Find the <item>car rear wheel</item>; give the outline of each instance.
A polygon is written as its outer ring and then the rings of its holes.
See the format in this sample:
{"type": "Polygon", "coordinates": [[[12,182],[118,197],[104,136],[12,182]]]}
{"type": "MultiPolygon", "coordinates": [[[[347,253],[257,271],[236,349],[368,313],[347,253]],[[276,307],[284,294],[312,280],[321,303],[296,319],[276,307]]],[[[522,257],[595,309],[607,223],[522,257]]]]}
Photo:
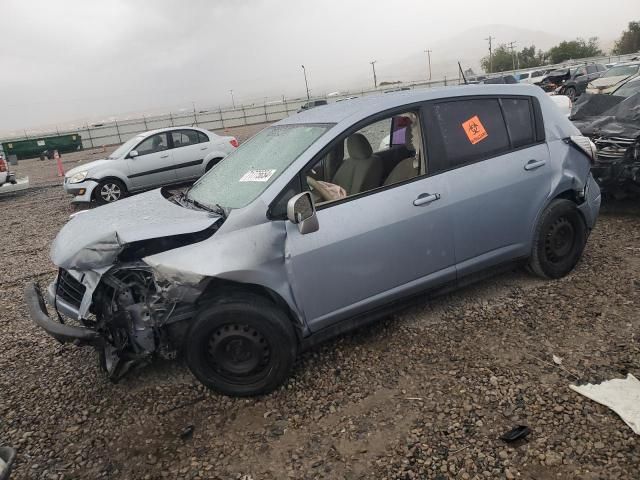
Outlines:
{"type": "Polygon", "coordinates": [[[543,213],[535,232],[533,250],[528,265],[531,271],[542,278],[559,278],[568,274],[575,266],[581,257],[588,235],[588,231],[583,218],[576,205],[573,201],[565,199],[555,199],[543,213]]]}
{"type": "Polygon", "coordinates": [[[292,369],[297,353],[297,339],[291,323],[286,315],[271,302],[255,296],[242,296],[219,301],[202,309],[197,315],[189,330],[185,342],[185,351],[186,361],[192,373],[206,386],[223,394],[233,396],[251,396],[269,393],[284,382],[292,369]]]}
{"type": "Polygon", "coordinates": [[[114,179],[105,179],[99,183],[94,192],[95,198],[98,204],[102,205],[114,202],[123,198],[126,194],[126,188],[121,181],[114,179]]]}
{"type": "Polygon", "coordinates": [[[216,159],[212,159],[206,166],[205,169],[205,173],[207,172],[222,160],[221,158],[214,158],[216,159]]]}

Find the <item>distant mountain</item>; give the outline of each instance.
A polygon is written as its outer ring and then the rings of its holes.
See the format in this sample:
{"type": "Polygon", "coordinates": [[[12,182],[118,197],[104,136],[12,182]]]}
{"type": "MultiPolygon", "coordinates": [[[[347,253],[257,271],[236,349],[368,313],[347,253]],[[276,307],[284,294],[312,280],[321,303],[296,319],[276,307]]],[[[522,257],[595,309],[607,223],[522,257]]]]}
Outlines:
{"type": "MultiPolygon", "coordinates": [[[[488,39],[490,34],[493,38],[493,48],[513,41],[517,50],[533,45],[538,49],[545,51],[564,40],[571,40],[573,37],[564,37],[544,32],[504,25],[489,25],[470,29],[432,45],[428,45],[431,50],[432,72],[433,79],[441,78],[445,75],[457,78],[458,67],[456,62],[461,61],[463,69],[472,68],[476,73],[480,73],[480,60],[488,54],[488,39]]],[[[385,70],[394,72],[398,79],[407,81],[424,79],[427,73],[426,56],[419,48],[416,53],[401,59],[385,70]]]]}

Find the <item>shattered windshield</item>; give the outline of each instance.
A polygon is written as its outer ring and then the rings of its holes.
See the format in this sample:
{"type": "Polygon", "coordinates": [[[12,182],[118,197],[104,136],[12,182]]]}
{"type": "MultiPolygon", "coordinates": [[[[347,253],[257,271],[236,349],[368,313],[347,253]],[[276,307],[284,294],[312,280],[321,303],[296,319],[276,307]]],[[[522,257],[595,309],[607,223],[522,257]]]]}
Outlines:
{"type": "Polygon", "coordinates": [[[619,96],[628,97],[637,93],[640,93],[640,79],[634,80],[623,85],[613,92],[612,95],[619,96]]]}
{"type": "Polygon", "coordinates": [[[144,137],[137,136],[127,141],[119,147],[106,158],[111,159],[115,159],[120,158],[123,156],[144,137]]]}
{"type": "Polygon", "coordinates": [[[603,75],[602,74],[602,78],[622,76],[629,76],[634,74],[638,72],[639,65],[627,65],[625,66],[620,66],[614,67],[610,69],[603,75]]]}
{"type": "Polygon", "coordinates": [[[199,180],[188,192],[187,199],[212,208],[218,206],[228,209],[242,208],[259,196],[279,175],[322,135],[333,125],[299,124],[273,126],[263,130],[228,156],[199,180]]]}

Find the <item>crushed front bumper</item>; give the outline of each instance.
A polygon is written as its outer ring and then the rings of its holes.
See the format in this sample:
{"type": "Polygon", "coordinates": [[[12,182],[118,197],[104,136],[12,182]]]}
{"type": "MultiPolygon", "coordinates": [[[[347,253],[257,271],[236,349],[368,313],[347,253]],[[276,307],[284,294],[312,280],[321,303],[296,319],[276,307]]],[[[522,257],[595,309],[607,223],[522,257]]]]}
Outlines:
{"type": "Polygon", "coordinates": [[[91,344],[96,344],[101,342],[101,337],[98,332],[89,328],[67,325],[57,321],[52,320],[49,316],[46,305],[39,286],[35,283],[29,283],[25,289],[25,301],[27,305],[31,319],[51,336],[62,343],[91,344]]]}

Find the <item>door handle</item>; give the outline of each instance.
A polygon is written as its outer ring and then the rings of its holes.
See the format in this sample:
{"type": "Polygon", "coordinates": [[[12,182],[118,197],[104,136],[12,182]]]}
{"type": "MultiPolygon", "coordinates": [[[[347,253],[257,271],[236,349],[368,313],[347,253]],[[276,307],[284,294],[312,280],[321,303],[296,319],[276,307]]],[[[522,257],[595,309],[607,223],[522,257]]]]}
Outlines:
{"type": "Polygon", "coordinates": [[[530,171],[536,169],[545,165],[547,161],[543,160],[530,160],[525,164],[524,168],[526,171],[530,171]]]}
{"type": "Polygon", "coordinates": [[[169,156],[169,154],[164,154],[166,155],[161,155],[160,158],[168,158],[169,156]]]}
{"type": "Polygon", "coordinates": [[[206,147],[201,147],[200,150],[207,150],[208,147],[204,146],[206,147]]]}
{"type": "Polygon", "coordinates": [[[415,206],[419,206],[429,204],[435,201],[440,199],[441,196],[438,193],[434,194],[423,193],[418,196],[413,202],[414,207],[415,206]]]}

